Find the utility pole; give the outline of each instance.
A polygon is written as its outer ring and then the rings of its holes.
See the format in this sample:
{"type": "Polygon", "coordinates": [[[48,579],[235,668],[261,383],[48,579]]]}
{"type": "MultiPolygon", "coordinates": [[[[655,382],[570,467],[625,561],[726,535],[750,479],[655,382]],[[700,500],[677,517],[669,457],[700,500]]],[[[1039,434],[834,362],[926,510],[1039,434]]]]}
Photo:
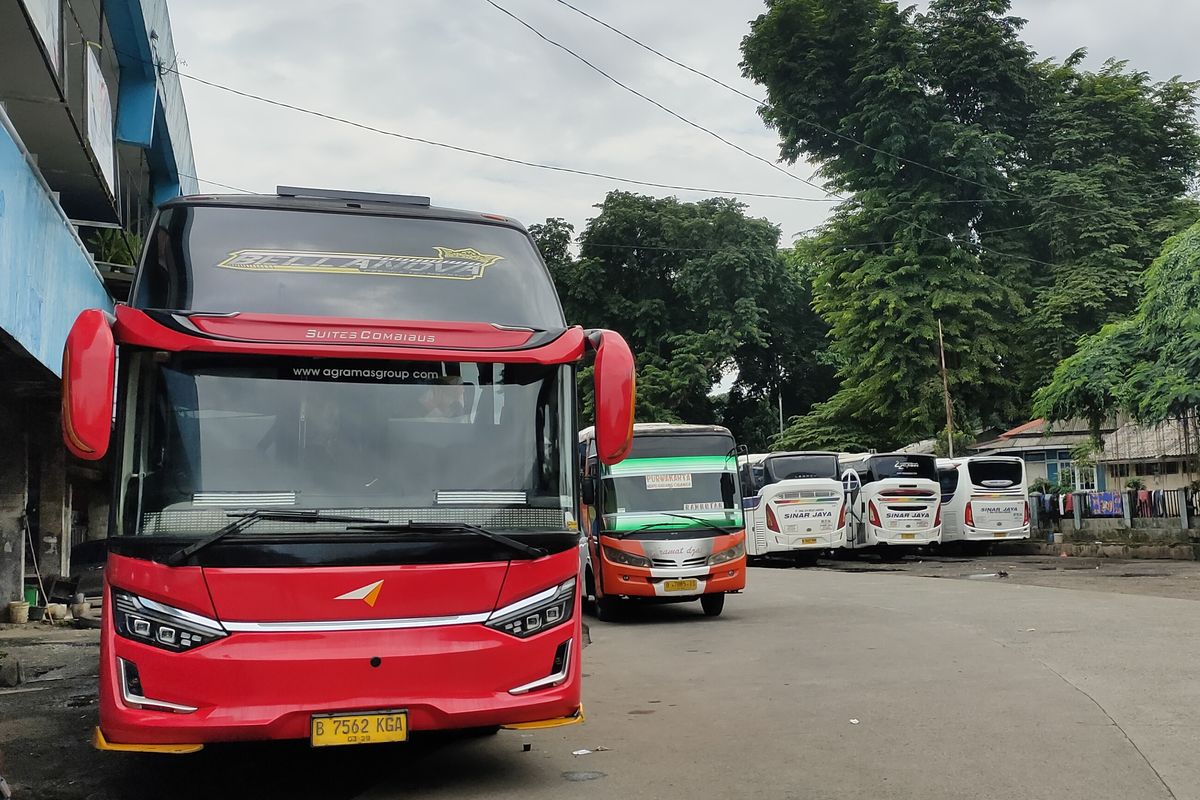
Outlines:
{"type": "Polygon", "coordinates": [[[948,377],[946,368],[944,342],[942,323],[939,317],[938,322],[941,372],[942,376],[946,417],[946,425],[948,445],[948,454],[950,458],[954,458],[952,406],[948,385],[948,377]]]}
{"type": "Polygon", "coordinates": [[[780,387],[778,390],[778,409],[779,427],[780,435],[782,435],[784,431],[784,418],[783,414],[782,391],[780,387]]]}

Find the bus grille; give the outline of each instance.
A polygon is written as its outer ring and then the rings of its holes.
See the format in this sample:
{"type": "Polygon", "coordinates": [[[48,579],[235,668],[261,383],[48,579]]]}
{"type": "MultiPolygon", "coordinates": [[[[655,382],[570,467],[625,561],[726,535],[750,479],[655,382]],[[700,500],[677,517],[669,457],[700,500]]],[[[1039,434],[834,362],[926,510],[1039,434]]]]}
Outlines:
{"type": "Polygon", "coordinates": [[[707,562],[707,557],[702,556],[700,557],[690,558],[679,561],[673,559],[665,558],[652,559],[652,566],[667,568],[705,566],[707,562]]]}

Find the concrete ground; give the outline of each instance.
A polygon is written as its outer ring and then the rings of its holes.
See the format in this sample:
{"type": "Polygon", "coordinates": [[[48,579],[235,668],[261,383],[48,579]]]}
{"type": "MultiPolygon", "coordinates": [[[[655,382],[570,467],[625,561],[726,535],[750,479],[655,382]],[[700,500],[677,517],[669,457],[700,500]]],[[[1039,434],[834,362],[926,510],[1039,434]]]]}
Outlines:
{"type": "MultiPolygon", "coordinates": [[[[305,744],[211,748],[196,756],[167,759],[92,753],[81,742],[95,709],[86,703],[95,658],[92,632],[64,632],[72,668],[46,676],[40,691],[0,695],[0,748],[8,759],[1,769],[22,798],[114,798],[256,796],[344,798],[535,798],[747,796],[778,798],[1054,798],[1058,800],[1200,798],[1200,636],[1200,570],[1190,562],[1109,562],[1000,557],[981,559],[921,559],[890,566],[871,561],[825,562],[817,568],[753,568],[746,594],[730,598],[722,618],[705,619],[696,605],[633,608],[624,623],[589,621],[592,644],[585,652],[587,724],[563,729],[480,738],[428,737],[408,745],[310,751],[305,744]]],[[[0,631],[0,650],[11,643],[0,631]]]]}

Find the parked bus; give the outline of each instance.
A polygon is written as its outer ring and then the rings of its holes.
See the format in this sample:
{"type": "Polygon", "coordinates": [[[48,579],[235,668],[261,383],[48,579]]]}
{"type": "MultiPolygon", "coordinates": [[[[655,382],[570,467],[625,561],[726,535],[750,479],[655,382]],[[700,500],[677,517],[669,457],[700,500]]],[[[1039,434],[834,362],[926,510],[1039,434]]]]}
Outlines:
{"type": "Polygon", "coordinates": [[[941,539],[941,503],[935,456],[898,453],[872,454],[844,455],[840,460],[844,483],[849,493],[850,529],[847,547],[853,549],[876,548],[883,558],[899,558],[916,547],[939,544],[941,539]]]}
{"type": "Polygon", "coordinates": [[[778,452],[743,456],[739,460],[743,488],[748,557],[787,555],[797,559],[814,558],[823,550],[842,548],[846,541],[846,504],[837,453],[823,452],[778,452]]]}
{"type": "Polygon", "coordinates": [[[1027,539],[1030,535],[1030,516],[1024,460],[1014,457],[979,456],[955,459],[938,459],[937,463],[943,508],[943,542],[961,541],[971,543],[1027,539]]]}
{"type": "Polygon", "coordinates": [[[579,528],[576,517],[576,369],[587,351],[595,351],[598,462],[615,465],[631,446],[634,363],[619,335],[567,326],[549,274],[525,228],[502,216],[432,208],[427,198],[280,188],[275,196],[185,196],[162,205],[150,231],[129,301],[114,314],[84,310],[70,333],[64,353],[63,430],[72,453],[95,462],[108,454],[115,475],[105,584],[97,747],[113,750],[190,753],[215,740],[306,739],[315,747],[405,740],[411,731],[564,724],[580,720],[579,528]]]}
{"type": "Polygon", "coordinates": [[[595,430],[580,432],[579,443],[584,472],[581,513],[587,533],[586,589],[598,619],[614,619],[623,600],[674,602],[699,600],[705,615],[718,616],[723,610],[726,594],[744,589],[746,577],[745,541],[734,438],[727,429],[714,425],[635,424],[632,450],[620,464],[605,464],[599,456],[595,430]]]}

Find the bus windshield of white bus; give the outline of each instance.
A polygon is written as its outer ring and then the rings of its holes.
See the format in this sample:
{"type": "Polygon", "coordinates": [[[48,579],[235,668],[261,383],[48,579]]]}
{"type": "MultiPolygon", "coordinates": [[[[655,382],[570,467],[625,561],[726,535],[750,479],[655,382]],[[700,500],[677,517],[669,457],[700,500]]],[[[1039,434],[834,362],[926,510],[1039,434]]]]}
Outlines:
{"type": "Polygon", "coordinates": [[[1015,461],[985,460],[973,460],[966,463],[971,485],[995,489],[1018,487],[1022,486],[1023,472],[1021,464],[1015,461]]]}
{"type": "Polygon", "coordinates": [[[933,481],[938,481],[935,457],[923,455],[883,455],[885,456],[871,456],[870,463],[872,477],[876,480],[882,480],[896,478],[927,479],[933,481]]]}
{"type": "MultiPolygon", "coordinates": [[[[123,466],[122,527],[126,533],[171,534],[207,533],[225,522],[232,509],[319,509],[392,522],[464,521],[489,527],[564,529],[564,511],[570,509],[571,482],[564,463],[569,429],[569,367],[543,365],[299,359],[177,354],[160,363],[149,354],[135,354],[126,366],[128,391],[127,448],[132,455],[123,466]]],[[[255,525],[255,532],[277,529],[280,525],[255,525]]]]}
{"type": "Polygon", "coordinates": [[[764,460],[763,471],[763,486],[787,480],[828,478],[836,480],[840,478],[840,473],[837,456],[830,454],[818,454],[814,455],[794,455],[772,456],[764,460]]]}

